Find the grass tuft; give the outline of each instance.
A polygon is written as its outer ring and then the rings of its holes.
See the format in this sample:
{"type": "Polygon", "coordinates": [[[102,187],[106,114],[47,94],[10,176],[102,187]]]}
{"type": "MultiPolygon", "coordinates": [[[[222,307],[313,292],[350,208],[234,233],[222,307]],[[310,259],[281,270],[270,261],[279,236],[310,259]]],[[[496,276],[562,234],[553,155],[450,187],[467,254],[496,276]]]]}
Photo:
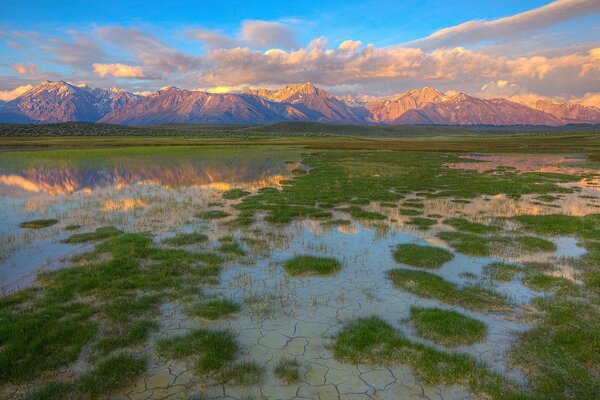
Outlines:
{"type": "Polygon", "coordinates": [[[439,268],[445,263],[453,259],[453,254],[443,249],[430,246],[423,246],[415,244],[402,244],[397,246],[394,252],[394,258],[397,262],[416,267],[427,268],[439,268]]]}
{"type": "Polygon", "coordinates": [[[337,272],[341,267],[341,263],[337,260],[333,258],[311,256],[309,255],[300,255],[302,256],[297,256],[285,262],[284,265],[285,270],[292,275],[311,275],[309,274],[326,275],[337,272]]]}
{"type": "Polygon", "coordinates": [[[187,309],[186,313],[190,315],[199,317],[210,320],[214,320],[237,312],[241,310],[240,304],[228,299],[214,299],[212,300],[208,300],[197,303],[187,309]]]}
{"type": "Polygon", "coordinates": [[[292,383],[296,383],[300,381],[300,363],[296,359],[292,359],[282,358],[278,363],[274,370],[275,375],[282,380],[289,384],[292,383]]]}
{"type": "Polygon", "coordinates": [[[56,219],[37,219],[35,220],[34,220],[23,222],[19,225],[22,228],[39,229],[49,227],[54,225],[58,223],[60,221],[56,219]]]}
{"type": "Polygon", "coordinates": [[[470,345],[480,341],[486,336],[486,325],[480,321],[466,316],[455,311],[444,310],[436,308],[431,308],[411,307],[410,314],[410,320],[419,334],[423,337],[443,345],[451,347],[462,345],[470,345]]]}

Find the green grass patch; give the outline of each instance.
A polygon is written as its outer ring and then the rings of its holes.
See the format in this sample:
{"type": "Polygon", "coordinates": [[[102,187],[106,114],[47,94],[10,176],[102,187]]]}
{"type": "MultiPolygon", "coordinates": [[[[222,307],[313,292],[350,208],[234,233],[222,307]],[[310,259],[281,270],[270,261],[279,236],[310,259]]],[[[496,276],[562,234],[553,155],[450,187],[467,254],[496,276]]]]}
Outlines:
{"type": "Polygon", "coordinates": [[[296,383],[300,381],[300,364],[297,359],[281,358],[275,367],[274,372],[275,376],[289,384],[296,383]]]}
{"type": "Polygon", "coordinates": [[[436,234],[439,238],[445,241],[455,250],[464,254],[478,256],[485,256],[490,255],[491,250],[490,247],[489,239],[476,235],[468,233],[446,231],[436,234]]]}
{"type": "Polygon", "coordinates": [[[419,335],[437,343],[447,346],[471,345],[484,339],[487,330],[485,323],[462,314],[455,311],[444,310],[436,308],[431,308],[411,307],[410,314],[410,320],[414,326],[419,335]]]}
{"type": "Polygon", "coordinates": [[[511,356],[515,363],[526,371],[533,392],[538,398],[551,399],[594,399],[600,392],[600,381],[598,377],[598,365],[600,365],[600,313],[597,307],[584,299],[574,299],[567,297],[541,297],[535,302],[539,310],[537,323],[532,329],[520,334],[519,341],[511,351],[511,356]]]}
{"type": "Polygon", "coordinates": [[[197,232],[191,233],[179,233],[175,236],[171,238],[165,239],[161,242],[164,244],[179,246],[191,245],[208,241],[208,237],[204,234],[197,232]]]}
{"type": "Polygon", "coordinates": [[[21,228],[38,229],[49,227],[54,225],[58,223],[60,221],[56,219],[37,219],[35,220],[27,221],[23,222],[19,225],[21,228]]]}
{"type": "Polygon", "coordinates": [[[529,230],[541,235],[550,236],[559,236],[574,235],[582,238],[595,239],[600,239],[600,214],[592,214],[581,217],[571,216],[559,214],[553,214],[551,215],[525,215],[514,217],[515,220],[522,224],[525,229],[529,230]]]}
{"type": "Polygon", "coordinates": [[[229,200],[234,200],[242,198],[247,196],[251,194],[250,192],[237,188],[223,192],[222,196],[223,198],[229,200]]]}
{"type": "Polygon", "coordinates": [[[453,254],[443,249],[430,246],[423,246],[415,244],[399,244],[396,248],[393,254],[395,261],[411,266],[423,268],[438,268],[454,258],[453,254]]]}
{"type": "Polygon", "coordinates": [[[424,230],[430,229],[429,228],[437,223],[437,220],[429,218],[421,217],[411,217],[407,223],[409,225],[415,226],[419,229],[424,230]]]}
{"type": "Polygon", "coordinates": [[[349,213],[352,217],[356,219],[371,220],[382,220],[387,218],[385,215],[377,212],[368,211],[356,206],[352,206],[341,210],[349,213]]]}
{"type": "Polygon", "coordinates": [[[221,219],[230,216],[230,214],[224,211],[218,210],[210,210],[202,212],[196,214],[196,217],[203,219],[211,220],[212,219],[221,219]]]}
{"type": "Polygon", "coordinates": [[[221,245],[217,248],[221,253],[232,254],[238,256],[243,256],[247,254],[246,250],[242,247],[240,243],[234,239],[230,240],[221,240],[221,245]]]}
{"type": "Polygon", "coordinates": [[[518,387],[497,374],[491,372],[484,366],[478,363],[471,357],[465,354],[444,352],[419,343],[413,343],[386,322],[375,316],[367,318],[359,319],[349,323],[335,337],[332,350],[336,359],[357,364],[377,364],[381,365],[396,364],[409,364],[412,368],[417,377],[430,384],[463,385],[469,387],[472,391],[493,398],[505,398],[514,396],[519,393],[518,387]]]}
{"type": "Polygon", "coordinates": [[[228,316],[241,310],[240,304],[228,299],[213,299],[199,302],[187,308],[186,313],[189,315],[196,316],[210,320],[215,320],[225,316],[228,316]]]}
{"type": "Polygon", "coordinates": [[[48,382],[36,388],[25,396],[25,400],[62,400],[93,399],[104,398],[109,394],[131,382],[145,372],[147,362],[145,358],[128,354],[121,354],[101,360],[97,365],[95,369],[82,375],[73,382],[57,381],[48,382]]]}
{"type": "Polygon", "coordinates": [[[326,275],[335,273],[340,270],[341,264],[338,260],[334,258],[310,256],[311,255],[300,255],[286,261],[283,266],[288,273],[292,275],[326,275]]]}
{"type": "Polygon", "coordinates": [[[227,367],[221,372],[220,377],[223,382],[238,385],[242,385],[247,386],[260,384],[263,379],[265,371],[264,367],[255,362],[249,361],[245,361],[227,367]]]}
{"type": "Polygon", "coordinates": [[[516,238],[517,242],[523,250],[533,252],[545,252],[554,251],[557,249],[556,244],[550,241],[545,239],[532,236],[521,236],[516,238]]]}
{"type": "Polygon", "coordinates": [[[504,282],[511,282],[514,278],[522,269],[518,265],[505,263],[501,262],[494,262],[483,266],[483,272],[484,276],[497,281],[504,282]]]}
{"type": "Polygon", "coordinates": [[[234,360],[237,355],[239,348],[234,336],[230,331],[224,330],[211,330],[199,328],[181,336],[163,338],[157,341],[156,346],[157,351],[162,357],[177,358],[184,358],[192,356],[197,358],[196,368],[202,373],[218,370],[223,368],[234,360]]]}
{"type": "Polygon", "coordinates": [[[407,208],[400,208],[399,211],[400,215],[409,216],[414,216],[421,215],[422,213],[422,211],[417,209],[407,208]]]}
{"type": "Polygon", "coordinates": [[[142,320],[126,324],[123,326],[118,328],[98,341],[96,345],[96,350],[101,354],[106,354],[117,349],[128,347],[143,343],[146,341],[151,331],[157,330],[159,326],[157,322],[146,320],[142,320]]]}
{"type": "Polygon", "coordinates": [[[458,230],[466,232],[479,234],[494,233],[499,231],[500,229],[498,226],[488,225],[472,222],[462,218],[452,218],[444,221],[444,223],[458,230]]]}
{"type": "Polygon", "coordinates": [[[18,383],[28,381],[38,376],[42,373],[69,364],[77,359],[83,346],[90,342],[96,334],[97,324],[90,320],[94,310],[89,306],[78,303],[62,304],[42,304],[37,302],[33,305],[25,308],[5,306],[0,309],[0,381],[18,383]]]}
{"type": "Polygon", "coordinates": [[[347,226],[352,224],[352,221],[344,219],[334,219],[336,220],[331,220],[322,222],[321,225],[325,227],[326,227],[347,226]]]}
{"type": "Polygon", "coordinates": [[[461,288],[453,284],[434,274],[423,271],[419,271],[402,269],[393,269],[388,272],[388,276],[394,285],[398,288],[421,297],[436,299],[452,305],[459,305],[468,309],[485,312],[490,311],[506,311],[511,309],[504,297],[494,291],[488,290],[478,286],[465,286],[461,288]]]}
{"type": "Polygon", "coordinates": [[[93,241],[98,241],[122,234],[123,232],[120,230],[110,226],[108,227],[102,227],[98,228],[93,232],[84,233],[71,235],[62,242],[66,243],[81,243],[93,241]]]}

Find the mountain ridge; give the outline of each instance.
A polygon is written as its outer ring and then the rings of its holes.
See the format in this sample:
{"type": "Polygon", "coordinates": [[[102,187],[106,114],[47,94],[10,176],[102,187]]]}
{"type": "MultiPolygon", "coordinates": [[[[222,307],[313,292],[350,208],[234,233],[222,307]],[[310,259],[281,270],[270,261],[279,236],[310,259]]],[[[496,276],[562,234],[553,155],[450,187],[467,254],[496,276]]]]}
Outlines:
{"type": "Polygon", "coordinates": [[[90,87],[84,84],[77,85],[64,81],[53,82],[45,81],[13,100],[0,105],[0,122],[17,123],[52,123],[72,121],[107,123],[136,126],[181,123],[204,124],[260,124],[293,121],[381,125],[541,125],[556,126],[574,123],[600,123],[600,108],[570,103],[558,103],[545,99],[527,103],[501,98],[483,99],[463,93],[446,94],[430,86],[410,90],[390,98],[382,99],[363,96],[361,100],[354,101],[349,97],[337,97],[309,82],[288,85],[279,89],[249,89],[239,93],[211,93],[199,90],[189,90],[168,86],[146,96],[142,96],[115,88],[103,89],[90,87]]]}

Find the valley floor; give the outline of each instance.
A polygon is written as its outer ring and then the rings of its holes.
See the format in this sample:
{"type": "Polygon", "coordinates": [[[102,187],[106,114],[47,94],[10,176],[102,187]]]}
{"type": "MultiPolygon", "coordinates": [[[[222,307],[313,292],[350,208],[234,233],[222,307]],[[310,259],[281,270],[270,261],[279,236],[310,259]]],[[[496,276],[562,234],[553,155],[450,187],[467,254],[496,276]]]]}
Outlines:
{"type": "Polygon", "coordinates": [[[277,135],[246,138],[134,136],[0,137],[0,285],[5,293],[0,299],[0,399],[261,399],[462,399],[467,398],[594,399],[600,391],[600,137],[595,132],[470,134],[359,138],[337,136],[277,135]]]}

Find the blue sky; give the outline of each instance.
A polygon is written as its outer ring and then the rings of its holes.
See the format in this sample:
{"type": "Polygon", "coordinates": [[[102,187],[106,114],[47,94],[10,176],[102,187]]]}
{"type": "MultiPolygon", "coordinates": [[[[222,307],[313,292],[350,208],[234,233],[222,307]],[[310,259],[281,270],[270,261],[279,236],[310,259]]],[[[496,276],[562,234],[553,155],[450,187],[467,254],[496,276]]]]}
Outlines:
{"type": "Polygon", "coordinates": [[[0,15],[0,99],[9,99],[11,90],[47,79],[63,79],[98,86],[114,85],[135,91],[150,91],[171,84],[191,89],[238,90],[252,86],[276,86],[300,80],[310,80],[333,91],[385,95],[427,84],[446,90],[503,96],[538,95],[560,98],[592,96],[600,90],[600,69],[594,49],[600,48],[600,4],[597,0],[439,1],[430,0],[392,1],[368,1],[310,0],[289,2],[281,1],[87,1],[57,1],[39,0],[31,2],[5,0],[0,15]]]}

